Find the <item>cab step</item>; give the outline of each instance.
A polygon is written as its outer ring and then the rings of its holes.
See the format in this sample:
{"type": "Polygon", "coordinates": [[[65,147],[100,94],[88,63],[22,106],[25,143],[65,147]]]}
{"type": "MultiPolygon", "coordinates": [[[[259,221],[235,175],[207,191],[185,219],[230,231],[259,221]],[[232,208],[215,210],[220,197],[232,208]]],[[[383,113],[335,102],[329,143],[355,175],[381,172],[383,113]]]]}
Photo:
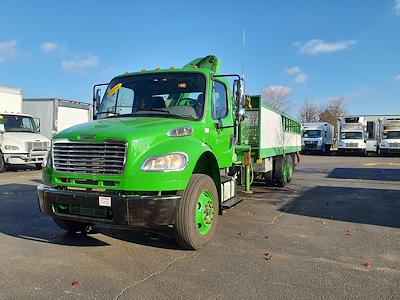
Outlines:
{"type": "Polygon", "coordinates": [[[243,201],[243,198],[238,196],[234,196],[236,197],[233,197],[223,202],[222,201],[222,206],[225,210],[226,209],[230,208],[243,201]]]}

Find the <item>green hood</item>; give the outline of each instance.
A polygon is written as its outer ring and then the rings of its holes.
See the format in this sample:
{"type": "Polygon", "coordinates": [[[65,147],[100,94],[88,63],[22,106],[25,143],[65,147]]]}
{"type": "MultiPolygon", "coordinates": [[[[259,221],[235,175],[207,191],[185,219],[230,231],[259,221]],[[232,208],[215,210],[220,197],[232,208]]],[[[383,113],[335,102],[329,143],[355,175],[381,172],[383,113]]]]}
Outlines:
{"type": "Polygon", "coordinates": [[[128,142],[139,138],[146,137],[166,136],[167,131],[174,128],[187,125],[194,127],[200,123],[199,121],[184,120],[167,118],[143,117],[131,117],[127,118],[116,118],[104,119],[77,125],[64,130],[57,134],[54,139],[67,138],[73,141],[81,141],[80,135],[94,135],[96,138],[89,141],[104,141],[105,139],[112,138],[124,139],[128,142]]]}

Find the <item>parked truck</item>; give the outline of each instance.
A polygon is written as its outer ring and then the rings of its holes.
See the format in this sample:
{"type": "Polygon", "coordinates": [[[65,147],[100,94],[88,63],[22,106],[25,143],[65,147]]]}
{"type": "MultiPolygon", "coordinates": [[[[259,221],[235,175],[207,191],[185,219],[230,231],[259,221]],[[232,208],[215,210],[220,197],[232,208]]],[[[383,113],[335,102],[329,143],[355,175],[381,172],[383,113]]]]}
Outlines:
{"type": "Polygon", "coordinates": [[[386,118],[382,120],[381,119],[379,139],[380,140],[379,145],[379,153],[384,154],[393,153],[400,154],[400,118],[386,118]]]}
{"type": "Polygon", "coordinates": [[[302,135],[302,153],[313,153],[318,152],[326,154],[330,153],[330,150],[333,144],[334,130],[334,126],[329,123],[325,122],[311,122],[303,124],[302,135]]]}
{"type": "Polygon", "coordinates": [[[34,99],[23,99],[22,105],[22,109],[24,113],[28,114],[41,119],[42,120],[41,129],[41,133],[50,139],[58,132],[75,125],[91,121],[93,113],[91,104],[83,102],[59,99],[55,98],[36,98],[34,99]]]}
{"type": "Polygon", "coordinates": [[[367,125],[366,121],[364,117],[342,117],[338,119],[338,153],[360,153],[365,155],[367,150],[367,139],[368,139],[366,127],[367,125]]]}
{"type": "Polygon", "coordinates": [[[69,232],[86,232],[94,223],[130,227],[151,227],[168,226],[173,228],[178,242],[184,249],[197,249],[205,246],[213,236],[223,208],[231,207],[243,199],[237,196],[237,182],[243,183],[245,193],[251,193],[251,182],[257,178],[262,178],[266,183],[282,187],[291,180],[301,147],[301,128],[299,122],[287,115],[279,112],[262,102],[260,96],[245,96],[243,78],[238,75],[219,75],[220,61],[213,55],[193,60],[182,68],[159,69],[123,74],[112,79],[101,101],[99,85],[94,86],[94,121],[74,126],[56,134],[52,140],[52,145],[43,167],[43,185],[38,187],[39,207],[43,213],[53,217],[56,224],[69,232]]]}
{"type": "Polygon", "coordinates": [[[0,87],[0,172],[4,172],[8,166],[15,165],[20,165],[33,164],[39,169],[50,145],[50,141],[39,133],[39,120],[35,121],[32,116],[21,113],[22,105],[22,90],[8,87],[0,87]]]}

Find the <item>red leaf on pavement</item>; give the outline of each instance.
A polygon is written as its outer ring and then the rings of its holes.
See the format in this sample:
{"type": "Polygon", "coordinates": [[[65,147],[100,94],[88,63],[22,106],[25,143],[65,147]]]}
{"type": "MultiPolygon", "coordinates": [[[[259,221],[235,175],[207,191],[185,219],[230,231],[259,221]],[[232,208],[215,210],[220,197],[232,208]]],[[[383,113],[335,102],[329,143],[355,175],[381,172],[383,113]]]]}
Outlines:
{"type": "Polygon", "coordinates": [[[369,268],[370,268],[372,264],[371,261],[366,261],[363,265],[364,267],[369,268]]]}
{"type": "Polygon", "coordinates": [[[264,253],[264,259],[268,260],[272,260],[272,256],[269,252],[265,252],[267,253],[264,253]]]}
{"type": "Polygon", "coordinates": [[[269,239],[269,236],[267,235],[264,237],[267,239],[269,239]]]}
{"type": "Polygon", "coordinates": [[[243,232],[239,232],[238,234],[239,236],[243,236],[245,234],[243,232]]]}
{"type": "Polygon", "coordinates": [[[349,229],[347,230],[346,231],[346,235],[351,236],[352,235],[352,231],[349,229]]]}
{"type": "Polygon", "coordinates": [[[73,282],[72,280],[72,285],[75,286],[79,286],[80,284],[80,280],[74,280],[73,282]]]}

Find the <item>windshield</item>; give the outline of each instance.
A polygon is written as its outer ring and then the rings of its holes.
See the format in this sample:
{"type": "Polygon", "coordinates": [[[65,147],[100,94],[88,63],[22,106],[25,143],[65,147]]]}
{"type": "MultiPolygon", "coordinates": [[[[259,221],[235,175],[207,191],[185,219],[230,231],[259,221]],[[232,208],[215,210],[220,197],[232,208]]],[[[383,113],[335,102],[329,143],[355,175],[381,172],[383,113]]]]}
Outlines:
{"type": "Polygon", "coordinates": [[[386,139],[400,139],[400,131],[385,131],[383,134],[383,138],[386,139]]]}
{"type": "Polygon", "coordinates": [[[99,119],[110,117],[139,116],[149,116],[194,119],[200,119],[203,115],[205,88],[205,77],[199,73],[159,73],[157,74],[145,74],[123,77],[112,80],[107,89],[102,101],[98,114],[99,119]]]}
{"type": "Polygon", "coordinates": [[[308,138],[317,138],[321,137],[321,130],[304,130],[303,133],[303,137],[308,138]]]}
{"type": "Polygon", "coordinates": [[[0,124],[4,124],[5,130],[7,132],[32,132],[36,133],[37,132],[37,128],[35,123],[32,117],[17,115],[0,115],[0,124]]]}
{"type": "Polygon", "coordinates": [[[362,136],[362,132],[342,132],[341,135],[341,139],[360,139],[364,138],[362,136]]]}

